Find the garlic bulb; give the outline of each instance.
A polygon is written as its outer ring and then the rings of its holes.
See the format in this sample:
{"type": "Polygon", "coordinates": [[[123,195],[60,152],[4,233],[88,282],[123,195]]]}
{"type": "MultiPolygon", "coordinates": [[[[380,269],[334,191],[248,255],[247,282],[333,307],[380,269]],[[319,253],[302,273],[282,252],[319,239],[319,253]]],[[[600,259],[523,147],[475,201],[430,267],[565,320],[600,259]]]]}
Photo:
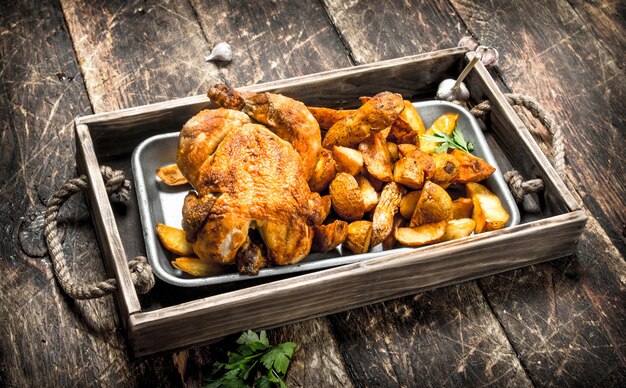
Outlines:
{"type": "Polygon", "coordinates": [[[487,46],[478,46],[476,50],[477,55],[480,55],[481,61],[485,67],[490,68],[497,65],[499,57],[499,53],[495,48],[487,46]]]}
{"type": "Polygon", "coordinates": [[[470,97],[470,92],[466,86],[462,81],[457,89],[453,89],[456,82],[454,79],[446,79],[439,84],[438,90],[436,94],[436,98],[440,100],[450,101],[454,101],[456,100],[464,102],[468,101],[470,97]]]}
{"type": "Polygon", "coordinates": [[[229,44],[225,42],[222,42],[217,44],[209,55],[205,57],[205,61],[217,61],[230,62],[232,59],[232,50],[229,44]]]}

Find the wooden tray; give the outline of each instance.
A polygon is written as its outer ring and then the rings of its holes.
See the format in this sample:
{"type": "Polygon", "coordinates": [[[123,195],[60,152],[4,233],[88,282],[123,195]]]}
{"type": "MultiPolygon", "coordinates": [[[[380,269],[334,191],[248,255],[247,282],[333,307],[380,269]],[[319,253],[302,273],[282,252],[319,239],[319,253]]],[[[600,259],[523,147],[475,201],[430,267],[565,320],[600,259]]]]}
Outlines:
{"type": "MultiPolygon", "coordinates": [[[[132,152],[141,141],[156,134],[178,131],[191,116],[211,105],[206,96],[197,96],[113,112],[77,118],[75,123],[79,171],[89,179],[88,200],[106,267],[118,280],[117,305],[134,354],[141,356],[161,351],[200,345],[242,330],[266,328],[307,319],[380,301],[497,273],[572,254],[587,218],[536,144],[528,131],[506,100],[485,68],[479,63],[465,80],[475,103],[489,98],[493,107],[484,133],[502,171],[515,168],[527,178],[540,177],[547,186],[542,194],[528,200],[519,225],[504,229],[334,268],[280,279],[259,279],[227,287],[208,287],[192,291],[169,286],[160,281],[148,295],[137,296],[126,262],[128,258],[145,252],[136,201],[124,206],[110,205],[99,170],[99,163],[123,170],[132,179],[130,160],[132,152]]],[[[242,88],[246,90],[276,92],[298,99],[308,105],[348,108],[358,104],[358,97],[386,90],[399,93],[412,101],[432,99],[440,80],[456,77],[467,62],[466,49],[455,48],[242,88]]]]}

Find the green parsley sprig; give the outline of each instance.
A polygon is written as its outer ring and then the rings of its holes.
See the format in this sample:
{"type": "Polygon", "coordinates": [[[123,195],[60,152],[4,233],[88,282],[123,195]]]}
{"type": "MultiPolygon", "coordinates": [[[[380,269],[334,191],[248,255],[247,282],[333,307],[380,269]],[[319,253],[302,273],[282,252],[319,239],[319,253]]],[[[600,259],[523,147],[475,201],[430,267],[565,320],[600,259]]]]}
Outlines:
{"type": "Polygon", "coordinates": [[[458,149],[469,154],[474,148],[474,144],[470,141],[465,141],[463,135],[456,125],[452,133],[452,136],[438,130],[434,130],[435,135],[424,135],[420,138],[427,140],[440,143],[435,149],[435,152],[439,153],[446,152],[450,148],[454,149],[458,149]]]}
{"type": "Polygon", "coordinates": [[[264,330],[258,334],[248,329],[235,342],[240,345],[235,352],[228,352],[228,363],[214,362],[211,378],[207,382],[207,388],[227,387],[231,388],[244,388],[251,385],[262,388],[268,388],[277,386],[283,388],[287,387],[283,379],[286,373],[294,351],[298,345],[292,342],[287,342],[271,346],[264,330]]]}

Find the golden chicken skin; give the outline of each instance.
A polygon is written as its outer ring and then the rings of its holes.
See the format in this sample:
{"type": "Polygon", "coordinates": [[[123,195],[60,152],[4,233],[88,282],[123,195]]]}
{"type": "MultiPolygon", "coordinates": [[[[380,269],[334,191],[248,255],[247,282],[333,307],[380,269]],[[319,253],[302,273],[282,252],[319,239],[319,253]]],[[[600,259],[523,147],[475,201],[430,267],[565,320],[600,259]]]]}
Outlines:
{"type": "Polygon", "coordinates": [[[207,94],[212,102],[219,106],[230,109],[240,110],[258,122],[263,124],[282,139],[290,142],[302,159],[303,172],[307,180],[312,176],[321,150],[321,135],[319,125],[313,116],[303,103],[279,94],[269,93],[238,92],[224,84],[215,84],[207,94]]]}
{"type": "MultiPolygon", "coordinates": [[[[300,156],[291,144],[283,140],[263,125],[247,123],[230,129],[213,152],[201,164],[200,168],[192,168],[197,177],[192,182],[197,192],[188,194],[183,208],[183,226],[197,256],[203,260],[223,264],[241,264],[237,260],[239,250],[241,257],[250,257],[249,251],[243,252],[251,243],[249,232],[255,228],[265,246],[268,262],[278,265],[292,264],[302,260],[310,251],[313,233],[309,224],[316,211],[312,207],[316,202],[307,185],[300,156]]],[[[181,149],[186,138],[181,132],[181,149]]],[[[189,171],[181,166],[184,175],[189,171]]]]}

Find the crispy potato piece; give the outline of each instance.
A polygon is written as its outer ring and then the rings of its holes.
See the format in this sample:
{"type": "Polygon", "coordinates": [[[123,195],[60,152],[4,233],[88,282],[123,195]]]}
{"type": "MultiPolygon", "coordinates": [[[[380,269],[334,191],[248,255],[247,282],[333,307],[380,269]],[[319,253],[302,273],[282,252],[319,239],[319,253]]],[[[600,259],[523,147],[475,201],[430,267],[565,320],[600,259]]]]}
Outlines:
{"type": "Polygon", "coordinates": [[[353,114],[335,123],[328,131],[323,141],[323,147],[329,148],[334,145],[349,146],[353,146],[363,141],[369,137],[374,133],[381,131],[392,124],[397,118],[404,106],[402,97],[398,94],[387,92],[383,92],[374,96],[364,104],[353,114]]]}
{"type": "Polygon", "coordinates": [[[471,182],[466,184],[467,195],[472,199],[474,207],[472,215],[472,219],[476,222],[475,233],[479,233],[504,228],[509,219],[509,215],[503,207],[498,197],[492,192],[484,186],[478,183],[471,182]]]}
{"type": "Polygon", "coordinates": [[[398,212],[394,217],[392,231],[382,242],[383,250],[387,250],[392,249],[395,247],[397,241],[395,237],[395,233],[400,226],[404,223],[404,219],[398,212]]]}
{"type": "MultiPolygon", "coordinates": [[[[424,134],[428,136],[435,134],[435,130],[451,135],[455,128],[458,120],[458,114],[448,113],[439,117],[424,134]]],[[[436,148],[441,142],[432,141],[421,138],[420,141],[420,148],[425,152],[430,154],[434,154],[436,148]]]]}
{"type": "Polygon", "coordinates": [[[459,161],[459,172],[453,183],[458,183],[479,182],[491,176],[495,170],[495,168],[482,159],[459,150],[455,150],[450,154],[459,161]]]}
{"type": "Polygon", "coordinates": [[[419,147],[409,144],[399,144],[398,147],[399,152],[402,156],[414,159],[418,162],[424,172],[424,181],[431,180],[435,172],[435,162],[432,156],[422,151],[419,147]]]}
{"type": "Polygon", "coordinates": [[[326,189],[330,183],[334,178],[336,174],[336,164],[332,156],[332,152],[326,149],[322,149],[312,177],[309,179],[308,184],[311,191],[316,192],[320,192],[326,189]]]}
{"type": "Polygon", "coordinates": [[[399,159],[399,154],[397,144],[389,141],[388,140],[386,144],[390,154],[391,158],[391,162],[394,163],[399,159]]]}
{"type": "Polygon", "coordinates": [[[364,206],[364,211],[368,212],[374,208],[378,203],[379,197],[377,192],[368,179],[361,175],[356,175],[355,177],[360,188],[363,200],[364,206]]]}
{"type": "Polygon", "coordinates": [[[335,160],[337,172],[345,172],[351,175],[355,175],[359,173],[362,167],[363,167],[364,161],[362,153],[355,149],[350,148],[341,146],[333,146],[332,153],[334,161],[335,160]]]}
{"type": "Polygon", "coordinates": [[[331,127],[337,122],[345,118],[354,114],[357,110],[338,110],[329,108],[319,107],[306,107],[309,111],[317,121],[321,130],[327,130],[331,127]]]}
{"type": "Polygon", "coordinates": [[[401,200],[406,191],[399,185],[395,182],[390,182],[383,189],[380,196],[379,202],[374,211],[372,222],[373,231],[370,245],[375,246],[379,244],[392,232],[393,226],[393,220],[395,215],[398,211],[401,200]]]}
{"type": "Polygon", "coordinates": [[[405,246],[414,247],[421,246],[441,241],[446,231],[446,221],[439,221],[441,222],[424,224],[414,227],[401,227],[396,230],[395,235],[396,240],[405,246]]]}
{"type": "Polygon", "coordinates": [[[448,187],[455,180],[459,173],[460,163],[455,157],[450,154],[446,153],[441,153],[433,156],[434,161],[435,165],[435,171],[431,179],[435,183],[439,184],[444,189],[448,187]]]}
{"type": "Polygon", "coordinates": [[[326,225],[313,226],[313,233],[312,251],[319,252],[327,252],[335,248],[341,244],[346,240],[348,233],[348,223],[342,220],[336,220],[331,223],[326,225]]]}
{"type": "Polygon", "coordinates": [[[453,219],[448,221],[444,235],[441,241],[447,241],[469,236],[474,230],[476,225],[475,221],[470,218],[462,218],[460,219],[453,219]]]}
{"type": "Polygon", "coordinates": [[[331,198],[333,210],[342,218],[349,221],[355,221],[361,219],[364,214],[364,206],[361,191],[356,180],[352,175],[345,173],[338,173],[335,178],[331,183],[329,187],[329,191],[331,198]]]}
{"type": "Polygon", "coordinates": [[[361,171],[361,175],[367,179],[377,192],[378,192],[382,191],[383,187],[384,187],[385,183],[374,177],[368,172],[367,168],[363,167],[361,171]]]}
{"type": "Polygon", "coordinates": [[[156,174],[166,185],[171,186],[177,186],[182,185],[188,183],[187,179],[183,175],[180,170],[177,164],[173,164],[165,167],[159,168],[156,170],[156,174]]]}
{"type": "Polygon", "coordinates": [[[331,205],[331,199],[330,195],[321,196],[316,192],[312,192],[309,200],[310,216],[309,214],[308,225],[321,225],[330,213],[331,205]]]}
{"type": "Polygon", "coordinates": [[[205,262],[196,257],[180,257],[170,262],[172,266],[184,272],[193,276],[200,277],[216,276],[225,273],[226,269],[224,266],[214,263],[205,262]]]}
{"type": "Polygon", "coordinates": [[[473,201],[469,198],[461,197],[452,201],[453,220],[454,219],[472,218],[473,205],[473,201]]]}
{"type": "Polygon", "coordinates": [[[438,185],[430,181],[429,181],[424,184],[421,195],[417,203],[410,225],[411,227],[423,224],[435,223],[441,221],[446,221],[452,219],[452,201],[448,193],[438,185]]]}
{"type": "Polygon", "coordinates": [[[413,191],[406,194],[401,200],[399,209],[400,213],[405,219],[410,220],[413,215],[418,201],[421,195],[421,190],[416,190],[418,191],[413,191]]]}
{"type": "Polygon", "coordinates": [[[426,130],[422,120],[414,106],[410,101],[404,100],[404,108],[397,119],[394,122],[391,127],[391,133],[394,139],[399,143],[419,145],[419,136],[424,135],[426,130]]]}
{"type": "Polygon", "coordinates": [[[413,189],[420,189],[424,183],[424,171],[418,161],[409,157],[404,157],[395,163],[393,171],[393,180],[396,182],[413,189]]]}
{"type": "Polygon", "coordinates": [[[391,166],[391,156],[387,147],[386,142],[381,133],[376,133],[360,143],[358,147],[363,156],[364,164],[370,174],[377,179],[383,182],[388,182],[392,181],[393,177],[391,166]]]}
{"type": "Polygon", "coordinates": [[[185,231],[181,229],[176,228],[159,223],[156,226],[156,233],[162,243],[167,250],[175,254],[183,256],[188,256],[195,255],[191,244],[187,240],[185,231]]]}
{"type": "Polygon", "coordinates": [[[367,253],[369,250],[373,228],[372,230],[372,222],[366,220],[354,221],[348,225],[348,231],[346,239],[343,244],[343,247],[356,254],[367,253]]]}

